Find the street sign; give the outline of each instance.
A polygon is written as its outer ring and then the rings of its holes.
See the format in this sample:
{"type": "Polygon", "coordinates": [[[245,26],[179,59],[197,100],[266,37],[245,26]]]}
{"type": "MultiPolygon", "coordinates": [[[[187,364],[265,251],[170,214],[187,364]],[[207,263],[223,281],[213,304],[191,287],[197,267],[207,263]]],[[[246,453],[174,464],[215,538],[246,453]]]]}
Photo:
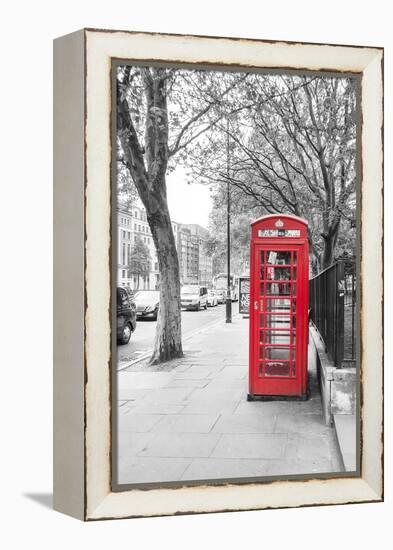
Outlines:
{"type": "Polygon", "coordinates": [[[239,277],[239,314],[249,314],[249,301],[250,281],[250,277],[239,277]]]}

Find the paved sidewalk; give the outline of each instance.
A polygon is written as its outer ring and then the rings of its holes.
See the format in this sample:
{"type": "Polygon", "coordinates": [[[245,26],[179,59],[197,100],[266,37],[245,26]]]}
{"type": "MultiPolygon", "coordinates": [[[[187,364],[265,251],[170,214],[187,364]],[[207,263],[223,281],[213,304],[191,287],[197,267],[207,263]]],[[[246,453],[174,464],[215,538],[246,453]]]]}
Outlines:
{"type": "Polygon", "coordinates": [[[139,373],[135,365],[131,371],[125,370],[118,373],[119,389],[119,483],[142,483],[153,482],[268,476],[291,474],[305,474],[340,471],[340,462],[332,428],[324,424],[316,376],[316,372],[310,372],[311,386],[311,398],[304,402],[277,401],[273,402],[247,402],[248,378],[248,321],[235,314],[232,324],[226,324],[224,320],[196,334],[185,342],[185,358],[165,364],[165,369],[143,367],[139,373]]]}

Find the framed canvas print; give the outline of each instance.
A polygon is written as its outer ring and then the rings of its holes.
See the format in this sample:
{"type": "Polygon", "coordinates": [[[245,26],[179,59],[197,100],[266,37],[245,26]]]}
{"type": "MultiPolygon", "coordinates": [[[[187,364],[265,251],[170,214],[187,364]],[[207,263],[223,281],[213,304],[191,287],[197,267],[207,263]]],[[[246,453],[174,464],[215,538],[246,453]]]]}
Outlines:
{"type": "Polygon", "coordinates": [[[382,213],[383,198],[383,49],[377,48],[85,29],[55,40],[54,53],[55,322],[54,341],[54,501],[57,510],[85,520],[381,501],[383,497],[382,213]]]}

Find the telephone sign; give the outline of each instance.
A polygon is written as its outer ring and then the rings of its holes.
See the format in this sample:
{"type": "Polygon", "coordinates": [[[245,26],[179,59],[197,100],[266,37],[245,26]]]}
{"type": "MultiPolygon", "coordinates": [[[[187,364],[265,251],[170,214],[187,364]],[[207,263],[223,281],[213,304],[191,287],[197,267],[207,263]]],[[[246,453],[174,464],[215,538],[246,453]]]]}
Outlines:
{"type": "Polygon", "coordinates": [[[299,217],[285,215],[269,215],[252,222],[252,230],[250,268],[250,338],[249,361],[249,399],[290,397],[303,399],[307,398],[307,357],[308,335],[308,257],[307,222],[299,217]]]}

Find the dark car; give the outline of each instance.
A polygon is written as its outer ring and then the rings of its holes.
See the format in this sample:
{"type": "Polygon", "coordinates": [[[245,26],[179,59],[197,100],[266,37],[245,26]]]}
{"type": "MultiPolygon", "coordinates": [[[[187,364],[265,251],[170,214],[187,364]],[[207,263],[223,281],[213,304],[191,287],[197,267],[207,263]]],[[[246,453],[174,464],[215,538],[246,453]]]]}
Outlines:
{"type": "Polygon", "coordinates": [[[159,301],[160,295],[159,291],[155,290],[142,290],[135,293],[136,314],[138,318],[149,318],[155,320],[157,320],[159,305],[159,301]]]}
{"type": "Polygon", "coordinates": [[[125,288],[119,287],[117,289],[117,340],[119,344],[127,344],[130,340],[132,332],[136,329],[136,312],[135,303],[132,299],[131,294],[125,288]]]}

